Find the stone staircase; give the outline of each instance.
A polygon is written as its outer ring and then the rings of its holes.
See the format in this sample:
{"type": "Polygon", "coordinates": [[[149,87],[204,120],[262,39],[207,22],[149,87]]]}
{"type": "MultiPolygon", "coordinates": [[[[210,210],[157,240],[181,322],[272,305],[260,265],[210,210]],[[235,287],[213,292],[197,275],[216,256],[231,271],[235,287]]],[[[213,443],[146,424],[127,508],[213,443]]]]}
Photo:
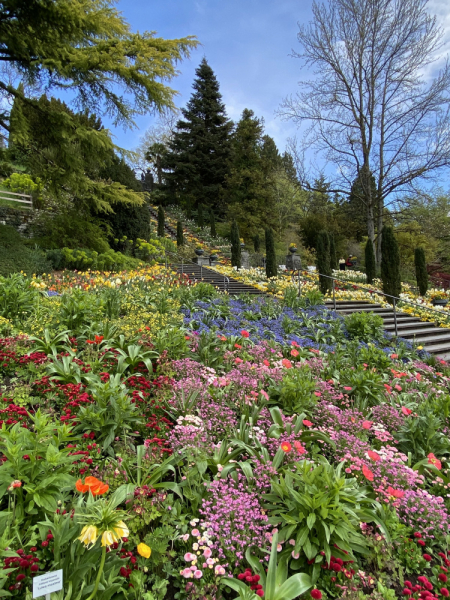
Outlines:
{"type": "MultiPolygon", "coordinates": [[[[417,344],[423,346],[425,350],[432,354],[435,354],[447,360],[450,359],[450,329],[439,327],[430,322],[425,322],[416,317],[397,311],[396,315],[398,336],[409,341],[417,344]]],[[[379,315],[383,320],[385,330],[393,334],[395,333],[395,322],[393,309],[389,307],[384,307],[379,304],[361,301],[336,301],[336,309],[338,313],[344,316],[356,312],[372,312],[379,315]]],[[[333,302],[329,301],[325,303],[327,308],[334,309],[333,302]]]]}
{"type": "Polygon", "coordinates": [[[182,264],[171,265],[179,274],[183,273],[189,277],[193,281],[202,281],[212,285],[222,292],[227,291],[229,295],[249,294],[256,295],[261,295],[264,293],[252,286],[243,283],[232,278],[227,278],[215,271],[206,267],[200,267],[199,265],[188,263],[182,264]]]}

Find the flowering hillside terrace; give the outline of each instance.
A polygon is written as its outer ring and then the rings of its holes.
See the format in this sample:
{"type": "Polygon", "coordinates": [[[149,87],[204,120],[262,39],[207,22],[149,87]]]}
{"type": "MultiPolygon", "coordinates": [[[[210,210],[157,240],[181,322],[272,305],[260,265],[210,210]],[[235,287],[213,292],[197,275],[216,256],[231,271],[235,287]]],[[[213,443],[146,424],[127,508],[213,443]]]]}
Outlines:
{"type": "Polygon", "coordinates": [[[244,599],[291,600],[295,598],[374,600],[401,598],[444,598],[448,596],[450,505],[450,365],[384,333],[366,317],[343,317],[287,292],[282,298],[266,297],[231,299],[203,283],[195,284],[159,267],[126,273],[75,273],[30,279],[18,274],[0,281],[0,481],[1,559],[0,596],[31,599],[33,577],[62,568],[65,580],[61,598],[87,600],[244,599]]]}

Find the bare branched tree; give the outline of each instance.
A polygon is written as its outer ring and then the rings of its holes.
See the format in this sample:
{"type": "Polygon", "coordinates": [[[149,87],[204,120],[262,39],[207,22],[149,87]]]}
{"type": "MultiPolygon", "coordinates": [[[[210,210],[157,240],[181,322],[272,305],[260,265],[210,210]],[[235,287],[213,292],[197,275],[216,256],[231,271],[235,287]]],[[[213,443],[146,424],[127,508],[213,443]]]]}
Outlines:
{"type": "Polygon", "coordinates": [[[450,164],[450,112],[449,108],[450,66],[447,59],[442,56],[442,31],[427,10],[427,0],[329,0],[328,4],[313,3],[313,19],[307,26],[301,26],[297,37],[303,49],[293,56],[303,59],[305,66],[313,66],[316,76],[311,80],[299,83],[303,91],[285,99],[279,114],[307,127],[302,143],[305,148],[314,148],[324,158],[338,167],[331,191],[348,194],[352,183],[358,175],[365,182],[368,236],[374,243],[377,231],[377,261],[381,259],[381,232],[385,204],[401,194],[409,193],[418,183],[435,176],[450,164]],[[377,186],[377,197],[373,199],[369,182],[372,173],[375,178],[377,186]]]}

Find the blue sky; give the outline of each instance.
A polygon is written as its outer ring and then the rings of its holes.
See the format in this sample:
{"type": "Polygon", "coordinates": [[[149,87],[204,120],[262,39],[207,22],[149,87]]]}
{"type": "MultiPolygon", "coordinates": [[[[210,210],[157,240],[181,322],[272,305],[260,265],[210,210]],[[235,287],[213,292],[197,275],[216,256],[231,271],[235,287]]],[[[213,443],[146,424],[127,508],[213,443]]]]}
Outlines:
{"type": "MultiPolygon", "coordinates": [[[[217,76],[229,117],[237,121],[244,108],[251,108],[258,117],[264,117],[267,133],[273,137],[282,152],[285,148],[286,139],[296,133],[292,123],[285,122],[275,116],[275,111],[284,96],[297,90],[297,82],[305,76],[300,75],[301,62],[289,56],[293,48],[299,50],[297,40],[298,22],[310,21],[312,0],[167,0],[154,2],[147,0],[121,0],[116,4],[134,31],[156,31],[159,36],[172,39],[189,35],[196,35],[201,44],[192,54],[190,59],[185,60],[179,65],[180,75],[172,81],[171,87],[181,92],[175,101],[179,107],[184,106],[191,95],[196,68],[204,55],[217,76]]],[[[139,129],[130,130],[112,129],[117,145],[131,150],[136,147],[142,134],[154,122],[154,117],[147,115],[136,120],[139,129]]]]}

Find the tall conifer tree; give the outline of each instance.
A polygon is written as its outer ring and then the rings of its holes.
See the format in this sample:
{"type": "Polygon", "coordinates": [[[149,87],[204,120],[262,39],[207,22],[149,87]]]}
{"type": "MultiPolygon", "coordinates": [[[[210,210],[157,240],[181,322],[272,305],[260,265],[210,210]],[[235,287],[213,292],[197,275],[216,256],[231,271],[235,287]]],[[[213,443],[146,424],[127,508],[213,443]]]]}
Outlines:
{"type": "Polygon", "coordinates": [[[417,284],[419,289],[420,295],[423,296],[425,295],[428,289],[428,273],[426,267],[426,263],[425,252],[422,246],[415,249],[415,268],[417,284]]]}
{"type": "Polygon", "coordinates": [[[330,254],[330,241],[328,233],[324,230],[319,232],[317,239],[317,269],[319,273],[319,278],[320,289],[323,294],[325,294],[332,289],[332,280],[328,277],[331,277],[330,254]]]}
{"type": "Polygon", "coordinates": [[[236,221],[233,221],[231,228],[231,262],[232,266],[236,266],[237,268],[241,268],[241,253],[240,238],[239,229],[236,221]]]}
{"type": "Polygon", "coordinates": [[[169,145],[169,151],[164,160],[164,168],[168,170],[166,178],[168,188],[175,189],[185,206],[190,205],[195,209],[200,203],[209,209],[213,208],[218,212],[224,212],[223,199],[223,188],[228,169],[230,150],[230,134],[232,123],[228,120],[217,80],[213,71],[204,58],[196,71],[196,78],[193,85],[194,91],[186,107],[182,111],[183,118],[178,121],[173,139],[169,145]]]}
{"type": "MultiPolygon", "coordinates": [[[[401,292],[400,259],[398,244],[394,234],[393,228],[385,225],[382,230],[382,235],[381,250],[382,254],[381,263],[381,277],[383,284],[383,291],[390,296],[399,297],[401,292]]],[[[388,298],[389,303],[393,303],[392,299],[388,298]]]]}
{"type": "Polygon", "coordinates": [[[276,260],[275,245],[273,231],[270,227],[265,232],[266,259],[266,277],[275,277],[277,274],[277,267],[276,260]]]}
{"type": "Polygon", "coordinates": [[[376,276],[376,262],[374,250],[373,243],[370,239],[368,239],[365,248],[365,267],[366,273],[367,283],[371,284],[376,276]]]}

